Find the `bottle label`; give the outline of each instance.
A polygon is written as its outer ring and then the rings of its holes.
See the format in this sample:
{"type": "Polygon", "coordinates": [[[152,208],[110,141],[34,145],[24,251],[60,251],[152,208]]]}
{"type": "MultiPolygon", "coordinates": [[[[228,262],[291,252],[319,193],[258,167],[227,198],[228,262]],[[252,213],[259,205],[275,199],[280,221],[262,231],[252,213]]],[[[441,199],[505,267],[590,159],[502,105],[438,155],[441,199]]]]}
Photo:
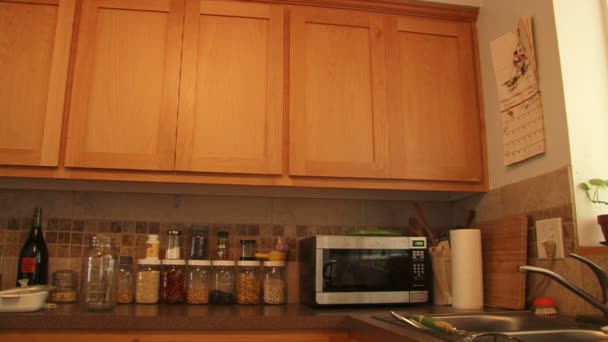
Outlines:
{"type": "Polygon", "coordinates": [[[36,265],[36,259],[34,258],[27,258],[25,257],[21,259],[21,272],[24,273],[35,273],[36,265]]]}

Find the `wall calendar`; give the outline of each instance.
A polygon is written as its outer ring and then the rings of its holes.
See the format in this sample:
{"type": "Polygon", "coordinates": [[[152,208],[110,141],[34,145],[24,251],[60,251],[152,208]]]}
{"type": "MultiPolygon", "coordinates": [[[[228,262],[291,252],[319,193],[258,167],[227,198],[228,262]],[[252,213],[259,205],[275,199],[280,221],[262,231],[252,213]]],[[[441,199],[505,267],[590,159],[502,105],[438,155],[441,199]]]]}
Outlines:
{"type": "Polygon", "coordinates": [[[543,108],[538,84],[537,69],[534,47],[532,28],[532,17],[520,17],[518,31],[510,32],[492,41],[490,45],[494,70],[496,79],[503,134],[504,165],[509,165],[545,152],[545,137],[543,108]]]}

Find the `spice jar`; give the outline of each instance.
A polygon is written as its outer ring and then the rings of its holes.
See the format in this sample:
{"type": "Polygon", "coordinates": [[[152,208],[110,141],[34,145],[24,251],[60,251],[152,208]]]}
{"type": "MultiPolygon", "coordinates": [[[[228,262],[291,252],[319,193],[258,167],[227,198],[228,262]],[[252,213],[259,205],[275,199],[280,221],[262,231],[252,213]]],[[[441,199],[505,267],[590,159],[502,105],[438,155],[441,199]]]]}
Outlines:
{"type": "Polygon", "coordinates": [[[59,270],[54,272],[52,276],[54,289],[52,290],[51,295],[50,301],[56,303],[72,303],[77,302],[78,298],[77,291],[77,285],[76,272],[69,270],[59,270]]]}
{"type": "Polygon", "coordinates": [[[239,259],[240,260],[256,260],[255,254],[256,246],[256,241],[254,240],[240,240],[241,248],[241,255],[239,259]]]}
{"type": "Polygon", "coordinates": [[[236,288],[237,290],[237,304],[259,304],[260,302],[261,291],[260,268],[260,261],[238,261],[236,288]]]}
{"type": "Polygon", "coordinates": [[[128,304],[132,302],[134,298],[134,281],[135,275],[133,271],[133,257],[129,256],[120,256],[120,268],[118,278],[118,284],[117,303],[128,304]]]}
{"type": "Polygon", "coordinates": [[[143,304],[156,304],[159,300],[160,278],[160,267],[161,261],[157,259],[138,259],[138,268],[136,277],[135,296],[136,303],[143,304]]]}
{"type": "Polygon", "coordinates": [[[162,285],[161,290],[161,302],[170,304],[183,303],[186,297],[185,276],[185,260],[181,259],[173,260],[175,259],[164,259],[162,262],[163,267],[162,268],[161,281],[162,285]]]}
{"type": "Polygon", "coordinates": [[[181,255],[181,234],[182,234],[180,230],[167,230],[168,240],[168,244],[165,255],[165,259],[180,259],[181,255]]]}
{"type": "Polygon", "coordinates": [[[192,226],[190,234],[189,257],[190,260],[201,260],[208,259],[208,226],[192,226]]]}
{"type": "Polygon", "coordinates": [[[156,234],[149,234],[146,243],[146,258],[151,259],[158,259],[159,257],[159,236],[156,234]]]}
{"type": "Polygon", "coordinates": [[[211,282],[211,287],[210,302],[213,304],[235,304],[235,262],[231,260],[214,260],[212,263],[213,268],[211,282]]]}
{"type": "Polygon", "coordinates": [[[217,259],[220,260],[226,260],[230,259],[229,255],[230,249],[229,237],[229,233],[225,231],[220,231],[219,233],[218,231],[217,253],[217,259]]]}
{"type": "Polygon", "coordinates": [[[209,292],[211,273],[211,262],[208,260],[188,260],[187,303],[190,304],[209,304],[209,292]]]}
{"type": "Polygon", "coordinates": [[[118,272],[118,252],[111,237],[97,235],[91,241],[90,246],[84,256],[83,260],[81,290],[81,298],[85,309],[94,311],[101,310],[112,310],[116,303],[116,299],[118,272]]]}
{"type": "Polygon", "coordinates": [[[263,300],[264,304],[284,304],[286,301],[286,278],[285,267],[286,263],[283,261],[264,261],[263,264],[264,269],[263,282],[263,300]]]}

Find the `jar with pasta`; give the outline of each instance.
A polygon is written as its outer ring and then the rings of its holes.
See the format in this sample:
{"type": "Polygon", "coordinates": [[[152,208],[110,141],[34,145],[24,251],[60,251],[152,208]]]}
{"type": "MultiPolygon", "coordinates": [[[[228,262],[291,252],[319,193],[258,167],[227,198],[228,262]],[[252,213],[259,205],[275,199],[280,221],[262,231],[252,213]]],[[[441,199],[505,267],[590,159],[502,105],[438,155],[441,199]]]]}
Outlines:
{"type": "Polygon", "coordinates": [[[264,269],[263,282],[263,300],[264,304],[282,304],[286,303],[286,293],[287,287],[285,267],[286,263],[283,261],[265,261],[263,264],[264,269]]]}
{"type": "Polygon", "coordinates": [[[187,301],[188,304],[209,304],[209,292],[211,271],[210,267],[211,263],[209,260],[188,260],[187,301]]]}
{"type": "Polygon", "coordinates": [[[143,304],[155,304],[159,302],[160,280],[160,267],[161,261],[158,259],[138,259],[138,268],[136,277],[135,298],[136,303],[143,304]]]}
{"type": "Polygon", "coordinates": [[[237,297],[237,304],[259,304],[261,300],[261,297],[260,261],[248,261],[242,260],[237,262],[237,279],[236,283],[237,297]]]}

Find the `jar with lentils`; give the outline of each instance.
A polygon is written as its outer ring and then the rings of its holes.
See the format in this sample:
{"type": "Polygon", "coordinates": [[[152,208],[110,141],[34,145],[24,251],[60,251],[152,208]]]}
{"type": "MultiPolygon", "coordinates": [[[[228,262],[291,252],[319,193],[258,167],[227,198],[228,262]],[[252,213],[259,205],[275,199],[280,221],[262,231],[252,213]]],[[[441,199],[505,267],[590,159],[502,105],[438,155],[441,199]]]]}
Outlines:
{"type": "Polygon", "coordinates": [[[159,302],[160,278],[160,267],[161,261],[158,259],[138,259],[138,268],[136,277],[135,298],[136,303],[143,304],[155,304],[159,302]]]}
{"type": "Polygon", "coordinates": [[[237,279],[236,283],[237,299],[237,304],[259,304],[261,300],[261,287],[260,268],[261,264],[260,261],[242,260],[237,262],[237,279]]]}
{"type": "Polygon", "coordinates": [[[120,264],[120,268],[118,278],[118,291],[116,301],[121,304],[128,304],[133,302],[134,296],[134,281],[135,275],[133,271],[133,257],[129,256],[120,256],[119,260],[120,264]]]}
{"type": "Polygon", "coordinates": [[[209,292],[211,272],[211,267],[210,269],[211,262],[208,260],[188,260],[187,291],[187,304],[209,304],[209,292]]]}
{"type": "Polygon", "coordinates": [[[285,267],[286,263],[283,261],[264,261],[263,265],[264,269],[263,280],[263,300],[264,304],[282,304],[286,303],[286,291],[287,287],[285,267]]]}

